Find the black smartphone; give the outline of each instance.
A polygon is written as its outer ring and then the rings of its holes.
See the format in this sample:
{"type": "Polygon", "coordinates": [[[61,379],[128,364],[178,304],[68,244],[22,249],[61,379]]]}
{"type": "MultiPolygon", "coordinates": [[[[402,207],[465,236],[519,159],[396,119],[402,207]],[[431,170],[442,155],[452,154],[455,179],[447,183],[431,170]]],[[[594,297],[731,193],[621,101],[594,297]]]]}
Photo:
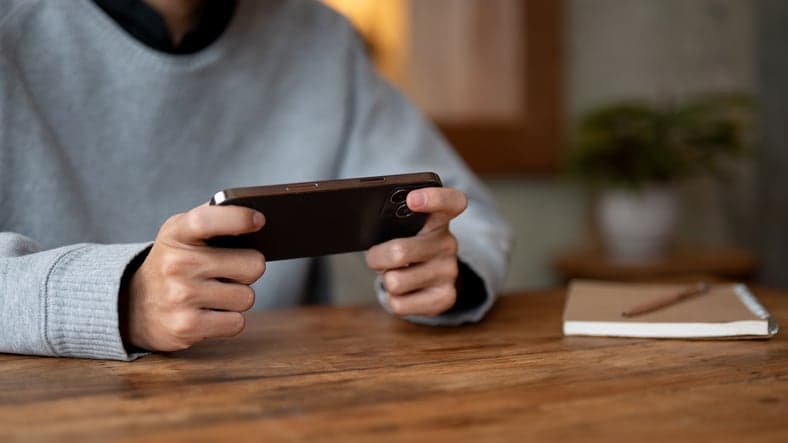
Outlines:
{"type": "Polygon", "coordinates": [[[211,201],[211,205],[236,205],[250,207],[263,213],[266,219],[264,227],[258,232],[236,236],[224,236],[210,239],[208,245],[237,248],[253,248],[262,252],[268,261],[315,256],[364,250],[374,245],[396,238],[412,236],[418,233],[425,223],[427,215],[410,211],[406,203],[407,194],[414,189],[442,186],[439,176],[431,172],[345,179],[229,189],[216,193],[211,201]]]}

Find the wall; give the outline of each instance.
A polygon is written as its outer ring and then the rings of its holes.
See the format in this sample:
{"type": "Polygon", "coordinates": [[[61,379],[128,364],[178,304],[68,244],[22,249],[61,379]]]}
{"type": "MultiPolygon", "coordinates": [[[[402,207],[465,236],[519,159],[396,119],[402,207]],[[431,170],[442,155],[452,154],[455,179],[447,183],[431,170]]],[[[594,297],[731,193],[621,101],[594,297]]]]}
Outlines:
{"type": "Polygon", "coordinates": [[[788,185],[788,127],[785,120],[788,115],[788,59],[785,54],[788,40],[788,3],[783,0],[766,0],[758,3],[759,11],[759,34],[760,38],[758,64],[760,69],[759,80],[759,95],[761,106],[761,119],[762,147],[759,158],[761,185],[760,216],[756,223],[761,234],[758,240],[758,245],[762,253],[763,283],[788,289],[788,204],[786,193],[788,185]]]}
{"type": "MultiPolygon", "coordinates": [[[[756,82],[755,45],[755,0],[627,0],[568,0],[567,4],[567,93],[568,120],[573,121],[579,113],[591,106],[613,100],[631,97],[643,97],[659,101],[680,100],[698,93],[719,91],[754,92],[756,82]]],[[[750,220],[755,196],[754,161],[735,164],[736,179],[722,184],[705,179],[681,184],[684,212],[680,234],[681,242],[695,245],[752,244],[754,232],[750,220]]]]}
{"type": "MultiPolygon", "coordinates": [[[[755,84],[755,2],[751,0],[565,0],[565,14],[567,128],[571,127],[577,115],[592,105],[619,98],[644,97],[665,100],[682,98],[697,92],[722,90],[753,91],[755,84]]],[[[556,178],[486,179],[501,209],[515,229],[516,245],[506,286],[508,290],[549,286],[558,282],[549,264],[557,252],[582,242],[587,236],[587,223],[590,203],[588,192],[578,186],[556,178]]],[[[685,216],[679,233],[683,242],[696,245],[717,244],[747,244],[752,241],[751,205],[753,193],[752,164],[741,164],[738,169],[738,180],[726,185],[699,180],[681,185],[685,216]]],[[[371,300],[371,274],[364,269],[362,256],[356,254],[335,257],[332,262],[337,275],[334,286],[337,302],[353,303],[371,300]]],[[[775,42],[775,49],[783,44],[775,42]]]]}

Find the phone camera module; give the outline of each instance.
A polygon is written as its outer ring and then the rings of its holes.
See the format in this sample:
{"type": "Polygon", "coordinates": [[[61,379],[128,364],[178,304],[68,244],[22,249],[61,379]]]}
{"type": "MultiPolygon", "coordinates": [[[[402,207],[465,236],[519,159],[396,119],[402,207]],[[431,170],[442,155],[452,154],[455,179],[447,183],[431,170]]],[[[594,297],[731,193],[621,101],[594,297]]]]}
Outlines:
{"type": "Polygon", "coordinates": [[[390,199],[391,203],[396,204],[400,204],[405,202],[408,194],[410,190],[404,189],[397,189],[391,194],[390,199]]]}
{"type": "Polygon", "coordinates": [[[396,217],[401,218],[406,218],[414,214],[413,213],[408,207],[407,204],[402,204],[396,209],[395,213],[396,217]]]}

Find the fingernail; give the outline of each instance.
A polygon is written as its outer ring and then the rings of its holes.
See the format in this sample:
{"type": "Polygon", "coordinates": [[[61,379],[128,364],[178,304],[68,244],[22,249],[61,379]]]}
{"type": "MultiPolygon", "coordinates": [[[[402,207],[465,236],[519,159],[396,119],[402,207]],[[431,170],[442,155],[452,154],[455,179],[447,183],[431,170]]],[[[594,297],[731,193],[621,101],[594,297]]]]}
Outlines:
{"type": "Polygon", "coordinates": [[[264,222],[264,218],[263,214],[257,211],[253,211],[253,225],[256,227],[260,227],[262,226],[264,222]]]}
{"type": "Polygon", "coordinates": [[[409,196],[411,203],[410,207],[417,208],[424,206],[426,202],[426,197],[423,192],[412,191],[409,196]]]}

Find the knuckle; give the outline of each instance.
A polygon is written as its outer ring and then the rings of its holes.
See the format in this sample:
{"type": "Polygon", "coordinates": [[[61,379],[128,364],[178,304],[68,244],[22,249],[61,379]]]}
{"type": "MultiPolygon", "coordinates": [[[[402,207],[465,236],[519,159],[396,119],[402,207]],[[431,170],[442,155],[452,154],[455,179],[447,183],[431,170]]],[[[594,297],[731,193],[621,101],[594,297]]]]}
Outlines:
{"type": "Polygon", "coordinates": [[[458,243],[456,239],[453,235],[449,234],[444,242],[443,249],[447,255],[456,256],[458,252],[458,243]]]}
{"type": "Polygon", "coordinates": [[[371,269],[380,269],[380,250],[381,252],[380,246],[374,246],[368,250],[365,254],[365,262],[367,266],[371,269]]]}
{"type": "Polygon", "coordinates": [[[383,282],[384,286],[388,292],[393,293],[401,293],[401,288],[402,282],[400,274],[390,271],[383,274],[383,282]]]}
{"type": "Polygon", "coordinates": [[[180,342],[187,342],[191,344],[192,342],[189,338],[194,337],[197,325],[196,316],[190,313],[184,312],[174,315],[169,324],[170,333],[180,342]]]}
{"type": "Polygon", "coordinates": [[[390,310],[396,315],[405,315],[406,311],[406,307],[402,299],[396,298],[392,298],[390,297],[388,302],[390,310]]]}
{"type": "Polygon", "coordinates": [[[401,266],[405,264],[407,252],[406,247],[403,241],[399,240],[395,240],[390,244],[389,251],[389,258],[393,266],[397,267],[401,266]]]}
{"type": "Polygon", "coordinates": [[[191,232],[199,234],[208,230],[209,226],[209,221],[206,217],[203,212],[194,210],[188,213],[188,225],[191,232]]]}
{"type": "Polygon", "coordinates": [[[443,309],[441,311],[445,310],[451,307],[455,304],[456,300],[456,288],[452,285],[447,285],[442,298],[443,303],[442,305],[443,309]]]}
{"type": "Polygon", "coordinates": [[[184,268],[184,263],[183,265],[182,259],[179,254],[170,253],[166,253],[161,256],[161,272],[164,276],[168,277],[172,277],[180,275],[184,268]]]}
{"type": "Polygon", "coordinates": [[[266,261],[266,259],[264,255],[258,251],[255,251],[256,265],[256,273],[260,276],[262,276],[265,272],[267,266],[266,261]]]}
{"type": "Polygon", "coordinates": [[[435,302],[426,314],[429,316],[436,316],[441,314],[452,307],[455,303],[456,299],[456,292],[453,286],[445,286],[437,295],[435,302]]]}
{"type": "Polygon", "coordinates": [[[255,299],[255,293],[253,288],[247,286],[243,291],[242,297],[241,310],[246,311],[250,309],[254,305],[255,299]]]}
{"type": "Polygon", "coordinates": [[[241,333],[245,328],[245,318],[241,313],[236,313],[233,317],[230,327],[230,332],[231,336],[235,336],[241,333]]]}
{"type": "Polygon", "coordinates": [[[160,233],[166,236],[170,236],[175,230],[177,230],[181,220],[184,214],[175,214],[166,219],[162,225],[160,229],[160,233]]]}
{"type": "Polygon", "coordinates": [[[190,302],[196,295],[196,290],[184,284],[176,284],[171,286],[171,287],[167,294],[167,300],[172,304],[177,305],[186,304],[190,302]]]}
{"type": "Polygon", "coordinates": [[[459,190],[456,190],[456,191],[458,195],[458,201],[460,202],[459,206],[458,210],[459,209],[458,213],[461,213],[467,209],[468,205],[468,200],[467,195],[463,192],[459,190]]]}

